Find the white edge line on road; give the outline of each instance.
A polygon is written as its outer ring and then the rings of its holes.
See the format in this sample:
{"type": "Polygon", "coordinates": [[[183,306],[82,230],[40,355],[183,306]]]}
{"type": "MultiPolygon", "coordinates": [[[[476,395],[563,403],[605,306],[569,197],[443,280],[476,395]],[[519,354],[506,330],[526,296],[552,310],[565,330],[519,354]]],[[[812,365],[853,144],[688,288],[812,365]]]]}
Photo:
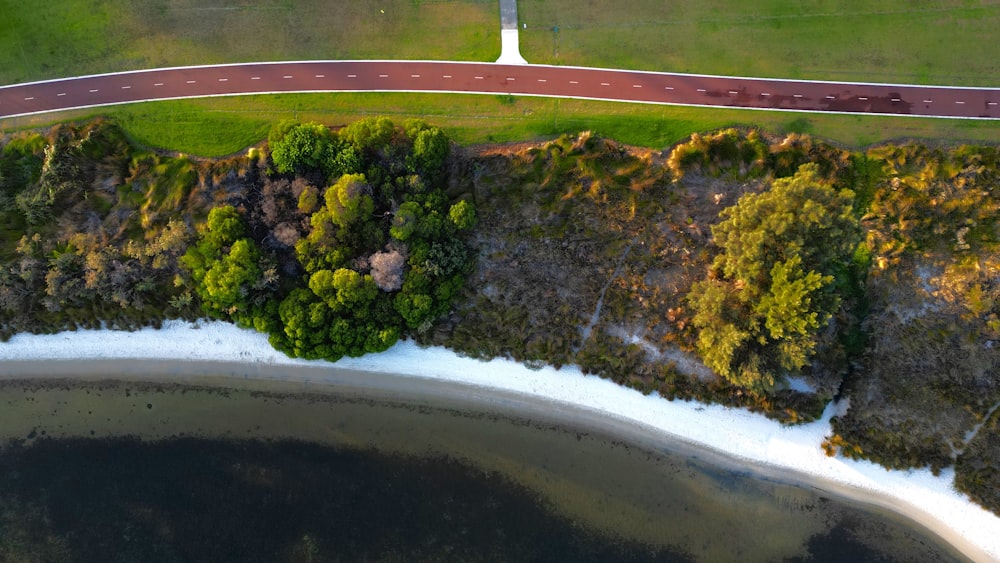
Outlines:
{"type": "Polygon", "coordinates": [[[636,73],[667,77],[676,76],[797,83],[908,88],[924,88],[974,90],[978,91],[989,90],[1000,91],[1000,87],[989,87],[907,84],[870,82],[793,79],[781,78],[732,76],[707,74],[662,72],[639,70],[603,68],[596,67],[531,64],[512,65],[494,62],[417,60],[361,59],[363,60],[312,60],[290,61],[267,61],[240,63],[226,63],[215,65],[195,65],[121,71],[43,80],[0,86],[0,89],[55,82],[132,74],[155,73],[166,71],[219,68],[226,67],[243,67],[285,65],[317,65],[371,63],[408,64],[413,63],[443,65],[484,65],[514,69],[536,68],[541,69],[573,69],[614,73],[636,73]]]}
{"type": "MultiPolygon", "coordinates": [[[[1000,117],[948,116],[892,113],[813,110],[789,108],[770,108],[665,102],[596,97],[560,95],[541,96],[511,92],[512,95],[535,98],[555,98],[632,103],[647,105],[661,105],[718,109],[723,108],[728,109],[758,111],[772,111],[794,113],[831,114],[863,116],[906,117],[932,119],[951,119],[1000,121],[1000,117]]],[[[296,93],[306,94],[311,93],[351,93],[355,92],[378,93],[392,93],[396,92],[411,93],[496,95],[495,91],[414,90],[379,89],[361,89],[357,90],[306,90],[247,92],[227,94],[192,95],[123,102],[114,102],[82,105],[56,109],[0,116],[0,120],[16,117],[65,111],[141,103],[185,99],[259,95],[270,95],[296,93]]]]}

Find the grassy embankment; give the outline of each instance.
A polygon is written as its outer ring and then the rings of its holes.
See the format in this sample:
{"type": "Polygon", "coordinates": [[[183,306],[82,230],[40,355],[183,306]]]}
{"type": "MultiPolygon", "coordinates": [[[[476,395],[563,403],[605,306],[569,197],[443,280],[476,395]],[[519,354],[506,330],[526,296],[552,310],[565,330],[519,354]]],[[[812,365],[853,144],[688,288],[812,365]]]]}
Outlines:
{"type": "MultiPolygon", "coordinates": [[[[191,6],[169,7],[155,2],[113,3],[94,11],[78,2],[29,10],[9,5],[0,27],[0,82],[11,82],[103,71],[170,65],[258,60],[336,58],[427,58],[493,61],[499,51],[496,2],[449,2],[415,3],[398,0],[380,3],[383,8],[299,2],[267,10],[231,5],[208,10],[191,6]]],[[[693,132],[729,126],[756,126],[775,132],[804,132],[854,147],[902,138],[989,142],[1000,137],[1000,123],[910,118],[794,114],[528,98],[395,94],[319,94],[242,97],[163,102],[76,111],[0,121],[7,130],[102,115],[116,121],[140,144],[202,156],[230,155],[260,141],[273,122],[291,117],[337,125],[368,114],[429,117],[462,144],[544,139],[588,129],[636,146],[661,147],[678,142],[693,132]]],[[[713,51],[710,27],[722,25],[698,15],[701,8],[686,5],[670,25],[637,24],[664,10],[644,0],[632,0],[622,8],[566,11],[564,3],[521,3],[522,20],[533,22],[522,33],[522,50],[532,61],[717,72],[797,75],[795,68],[775,66],[773,72],[746,65],[739,54],[713,51]],[[539,33],[551,42],[551,31],[537,31],[538,21],[560,25],[561,56],[553,61],[538,46],[539,33]],[[630,25],[629,37],[640,37],[642,45],[611,41],[630,25]],[[669,66],[668,55],[684,58],[688,67],[669,66]],[[680,35],[677,27],[686,21],[690,30],[680,35]],[[567,51],[571,36],[580,44],[567,51]]],[[[934,12],[918,11],[894,18],[875,14],[863,19],[865,33],[920,38],[920,45],[965,45],[966,39],[949,35],[951,28],[930,27],[932,33],[908,33],[902,22],[922,26],[929,14],[957,20],[955,26],[971,34],[997,19],[1000,10],[983,7],[934,12]]],[[[997,74],[981,50],[996,48],[987,40],[977,45],[977,56],[933,57],[909,44],[895,50],[885,65],[902,69],[927,67],[929,80],[973,83],[997,74]]],[[[765,21],[783,22],[784,28],[807,29],[799,34],[814,41],[821,37],[826,61],[855,61],[855,42],[844,43],[836,33],[817,35],[810,23],[828,18],[761,18],[765,21]]],[[[724,26],[727,34],[742,32],[747,39],[732,42],[742,48],[755,43],[761,19],[731,17],[741,25],[724,26]]],[[[860,71],[881,80],[874,65],[860,71]]],[[[754,61],[770,60],[759,52],[754,61]]]]}
{"type": "Polygon", "coordinates": [[[540,140],[590,130],[631,145],[660,148],[677,143],[695,132],[734,126],[758,127],[778,133],[803,132],[849,146],[858,147],[905,138],[933,142],[995,142],[1000,136],[1000,122],[889,117],[872,117],[676,107],[570,100],[492,96],[421,94],[315,94],[258,96],[158,102],[84,110],[0,121],[0,125],[10,130],[43,126],[61,121],[106,116],[121,125],[133,140],[143,145],[207,157],[237,153],[262,140],[271,124],[289,118],[339,125],[367,115],[387,115],[398,121],[418,116],[438,124],[460,144],[540,140]]]}

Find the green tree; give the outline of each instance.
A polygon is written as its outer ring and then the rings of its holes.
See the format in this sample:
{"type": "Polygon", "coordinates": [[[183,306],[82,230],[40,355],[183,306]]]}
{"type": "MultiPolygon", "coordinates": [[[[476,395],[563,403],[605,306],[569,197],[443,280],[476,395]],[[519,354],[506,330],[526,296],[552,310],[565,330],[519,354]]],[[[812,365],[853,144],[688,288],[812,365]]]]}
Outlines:
{"type": "Polygon", "coordinates": [[[276,140],[269,143],[271,151],[271,157],[276,170],[281,173],[301,172],[305,169],[319,169],[323,166],[325,159],[329,158],[332,146],[332,134],[328,128],[316,123],[305,123],[286,128],[281,135],[274,135],[276,140]]]}
{"type": "Polygon", "coordinates": [[[380,116],[365,118],[354,122],[340,130],[340,137],[361,150],[382,148],[388,145],[392,138],[394,130],[394,125],[388,118],[380,116]]]}
{"type": "Polygon", "coordinates": [[[202,297],[204,304],[216,312],[224,312],[233,315],[248,311],[248,299],[252,287],[261,276],[261,271],[258,265],[260,257],[253,243],[248,239],[239,239],[232,244],[230,251],[226,253],[209,268],[204,276],[202,297]]]}
{"type": "Polygon", "coordinates": [[[181,259],[181,263],[191,275],[204,310],[212,316],[228,316],[241,324],[250,326],[260,324],[265,321],[256,318],[266,307],[266,302],[276,280],[276,273],[263,257],[252,240],[244,237],[245,231],[241,216],[231,205],[211,209],[206,224],[199,229],[200,235],[198,242],[190,247],[181,259]]]}
{"type": "Polygon", "coordinates": [[[396,212],[393,217],[392,224],[390,228],[390,235],[397,240],[405,242],[411,237],[416,230],[423,214],[420,204],[412,201],[403,203],[396,212]]]}
{"type": "Polygon", "coordinates": [[[362,275],[358,272],[347,268],[340,268],[335,271],[325,270],[319,270],[310,276],[308,285],[311,291],[326,303],[329,308],[336,312],[350,312],[360,317],[364,317],[367,309],[376,298],[378,289],[371,275],[362,275]]]}
{"type": "Polygon", "coordinates": [[[442,173],[444,164],[450,152],[450,139],[437,127],[419,130],[413,138],[413,147],[412,152],[407,159],[407,165],[412,171],[426,176],[430,179],[436,181],[442,173]]]}
{"type": "Polygon", "coordinates": [[[468,230],[475,226],[477,219],[476,211],[474,205],[470,202],[466,200],[462,200],[451,206],[449,210],[449,217],[452,223],[460,230],[468,230]]]}
{"type": "Polygon", "coordinates": [[[371,189],[367,184],[364,174],[349,174],[341,176],[335,184],[327,189],[324,195],[324,199],[332,221],[341,227],[347,227],[356,222],[370,219],[374,209],[374,201],[371,195],[371,189]]]}
{"type": "Polygon", "coordinates": [[[757,392],[766,392],[787,375],[798,371],[807,365],[817,343],[818,333],[841,303],[834,282],[836,273],[843,271],[860,239],[860,228],[852,210],[853,194],[847,190],[839,192],[819,178],[817,167],[804,164],[793,177],[776,180],[767,192],[743,196],[736,205],[722,212],[723,221],[713,227],[713,237],[722,251],[713,264],[714,277],[693,285],[688,299],[693,309],[693,324],[698,330],[698,349],[706,365],[733,383],[757,392]]]}

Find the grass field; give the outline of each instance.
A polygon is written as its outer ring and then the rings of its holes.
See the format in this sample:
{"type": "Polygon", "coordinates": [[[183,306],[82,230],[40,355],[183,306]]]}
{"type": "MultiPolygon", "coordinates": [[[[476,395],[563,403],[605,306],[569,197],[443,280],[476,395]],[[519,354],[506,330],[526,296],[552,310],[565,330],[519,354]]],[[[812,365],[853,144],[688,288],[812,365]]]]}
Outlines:
{"type": "Polygon", "coordinates": [[[233,97],[144,103],[3,120],[0,124],[6,130],[39,126],[63,120],[105,115],[119,123],[135,141],[150,147],[164,148],[198,156],[219,156],[239,152],[263,139],[272,123],[284,119],[314,120],[333,126],[347,123],[366,115],[387,115],[398,122],[410,117],[420,117],[442,127],[461,144],[538,140],[588,130],[631,144],[662,149],[694,133],[734,125],[755,126],[777,133],[804,132],[851,147],[907,138],[961,142],[996,142],[1000,137],[1000,121],[949,120],[894,117],[833,115],[694,108],[574,100],[475,95],[409,94],[371,94],[309,94],[233,97]]]}
{"type": "Polygon", "coordinates": [[[60,0],[49,2],[26,2],[22,0],[0,0],[0,84],[112,71],[182,65],[275,60],[384,58],[411,59],[495,60],[500,53],[498,0],[334,0],[282,0],[274,2],[235,0],[60,0]]]}
{"type": "MultiPolygon", "coordinates": [[[[519,0],[522,52],[531,61],[725,74],[1000,85],[1000,5],[956,0],[933,2],[888,0],[871,9],[859,0],[805,3],[781,0],[681,2],[648,0],[519,0]]],[[[209,6],[198,0],[70,0],[33,4],[0,0],[0,83],[118,70],[189,64],[287,59],[388,58],[492,60],[500,53],[498,0],[386,0],[376,3],[360,1],[283,0],[265,5],[215,0],[209,6]]],[[[312,95],[250,96],[137,104],[0,121],[0,128],[11,129],[105,114],[119,123],[141,144],[207,157],[235,153],[262,140],[272,122],[291,117],[337,125],[365,115],[420,116],[440,125],[462,144],[541,139],[588,129],[631,144],[663,148],[694,133],[731,125],[757,126],[773,132],[800,131],[854,147],[900,138],[940,139],[950,142],[998,142],[1000,122],[799,114],[493,96],[389,94],[316,94],[312,95]]]]}
{"type": "Polygon", "coordinates": [[[838,0],[753,0],[745,3],[728,0],[519,0],[519,20],[528,26],[520,32],[520,50],[529,62],[699,73],[792,78],[986,86],[1000,86],[1000,4],[993,0],[838,0]]]}

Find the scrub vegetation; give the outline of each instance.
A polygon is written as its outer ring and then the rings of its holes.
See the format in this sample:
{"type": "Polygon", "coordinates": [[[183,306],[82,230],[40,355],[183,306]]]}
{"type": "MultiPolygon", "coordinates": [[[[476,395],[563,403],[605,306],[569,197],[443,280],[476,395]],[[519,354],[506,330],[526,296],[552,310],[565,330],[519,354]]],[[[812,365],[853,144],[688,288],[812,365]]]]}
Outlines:
{"type": "Polygon", "coordinates": [[[695,135],[665,151],[634,147],[588,132],[539,143],[457,147],[443,131],[424,122],[372,117],[333,130],[311,122],[287,121],[270,129],[268,143],[241,156],[207,160],[138,149],[116,125],[100,121],[5,136],[0,155],[0,330],[3,335],[90,327],[134,328],[172,318],[223,318],[268,333],[274,346],[293,356],[330,359],[382,350],[404,336],[478,357],[507,356],[532,365],[572,365],[648,393],[744,406],[790,423],[816,418],[830,397],[849,399],[848,413],[834,419],[828,452],[871,459],[890,467],[957,467],[957,486],[996,512],[1000,347],[1000,225],[997,221],[1000,149],[982,146],[939,148],[910,143],[849,151],[801,135],[730,129],[695,135]]]}

